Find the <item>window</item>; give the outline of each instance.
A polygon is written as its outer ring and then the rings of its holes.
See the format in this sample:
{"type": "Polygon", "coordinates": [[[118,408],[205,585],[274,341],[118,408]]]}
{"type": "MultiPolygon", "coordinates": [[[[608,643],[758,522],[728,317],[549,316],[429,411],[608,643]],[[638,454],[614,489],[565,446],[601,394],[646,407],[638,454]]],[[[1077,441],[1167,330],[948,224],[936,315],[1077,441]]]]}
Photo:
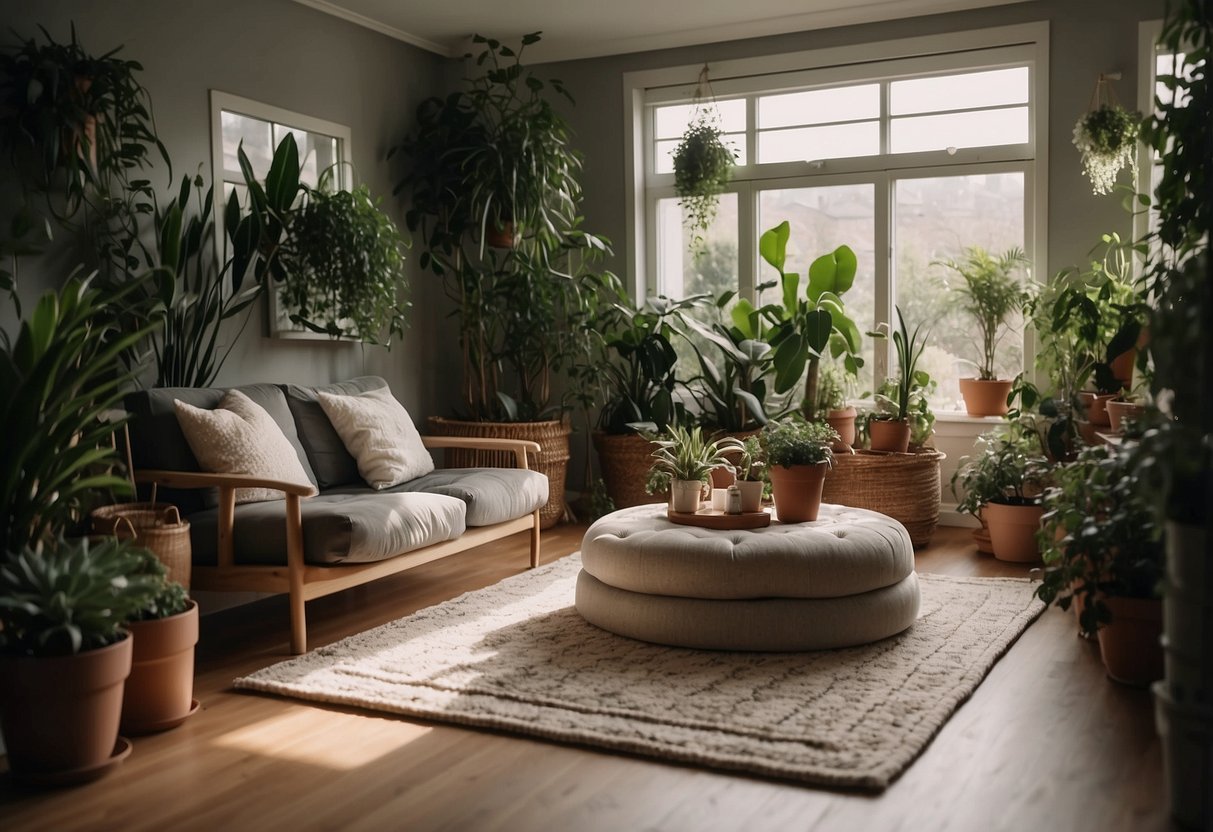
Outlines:
{"type": "MultiPolygon", "coordinates": [[[[773,277],[756,252],[759,234],[786,219],[791,223],[790,270],[803,273],[812,258],[846,243],[858,254],[859,274],[844,300],[862,330],[891,319],[895,305],[933,332],[924,366],[940,384],[933,405],[940,410],[961,410],[958,378],[973,374],[972,326],[949,306],[942,259],[959,258],[967,246],[980,246],[996,254],[1018,246],[1036,263],[1044,250],[1046,153],[1047,28],[1032,25],[844,49],[727,62],[709,67],[725,140],[738,152],[734,175],[700,251],[693,251],[674,189],[672,153],[695,110],[691,101],[699,66],[631,74],[624,81],[632,91],[633,213],[629,253],[639,276],[635,291],[675,296],[732,289],[754,300],[759,286],[773,277]],[[855,58],[864,51],[880,59],[855,58]]],[[[1030,342],[1016,321],[1016,335],[1004,339],[998,369],[1010,378],[1031,358],[1030,342]]],[[[887,343],[865,339],[864,390],[884,379],[889,360],[887,343]]]]}
{"type": "MultiPolygon", "coordinates": [[[[234,191],[243,205],[247,205],[247,190],[238,160],[238,150],[242,145],[257,178],[262,180],[268,172],[276,147],[287,134],[293,134],[299,150],[302,183],[316,188],[324,171],[331,169],[336,187],[347,188],[351,186],[348,164],[349,128],[247,99],[211,90],[213,168],[216,184],[217,216],[222,216],[222,209],[234,191]]],[[[329,336],[311,332],[290,322],[287,312],[278,301],[276,292],[268,292],[270,333],[283,338],[325,338],[329,336]]]]}

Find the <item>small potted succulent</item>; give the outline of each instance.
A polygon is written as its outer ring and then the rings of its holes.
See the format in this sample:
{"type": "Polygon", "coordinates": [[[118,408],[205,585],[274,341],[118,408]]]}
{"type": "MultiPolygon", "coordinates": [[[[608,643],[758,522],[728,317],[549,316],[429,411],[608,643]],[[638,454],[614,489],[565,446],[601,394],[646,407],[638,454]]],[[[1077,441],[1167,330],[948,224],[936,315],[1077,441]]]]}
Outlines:
{"type": "Polygon", "coordinates": [[[762,498],[766,483],[764,476],[767,467],[764,449],[760,437],[755,435],[746,438],[742,443],[742,451],[734,467],[736,479],[735,483],[741,492],[742,512],[755,512],[761,510],[762,498]]]}
{"type": "Polygon", "coordinates": [[[966,248],[961,260],[938,260],[938,264],[956,272],[963,280],[951,290],[957,305],[976,322],[979,338],[978,374],[976,378],[960,378],[959,383],[968,414],[972,416],[1002,416],[1008,412],[1007,399],[1012,387],[1012,380],[998,379],[995,366],[997,347],[1009,328],[1011,317],[1023,310],[1029,296],[1015,273],[1029,263],[1022,249],[1012,248],[995,257],[978,246],[966,248]]]}
{"type": "MultiPolygon", "coordinates": [[[[883,396],[877,399],[879,408],[870,416],[868,423],[870,447],[875,451],[908,452],[912,432],[910,422],[911,401],[916,388],[922,389],[930,380],[917,370],[917,364],[926,345],[927,335],[919,336],[921,326],[916,327],[912,333],[908,329],[903,315],[897,307],[899,328],[892,332],[892,339],[897,353],[898,369],[895,385],[895,396],[883,396]]],[[[873,338],[887,338],[887,324],[882,324],[882,330],[869,333],[873,338]]]]}
{"type": "Polygon", "coordinates": [[[671,496],[671,511],[694,514],[708,492],[710,472],[716,468],[730,466],[726,454],[743,452],[742,443],[728,436],[717,440],[707,440],[700,426],[686,427],[671,423],[667,433],[651,438],[656,447],[652,454],[653,461],[645,488],[650,493],[659,493],[668,489],[671,496]]]}
{"type": "Polygon", "coordinates": [[[837,432],[826,423],[805,421],[797,415],[784,420],[768,424],[762,434],[768,472],[771,480],[777,516],[783,522],[804,522],[817,520],[825,477],[833,458],[832,445],[840,440],[837,432]]]}
{"type": "Polygon", "coordinates": [[[983,448],[980,453],[962,458],[954,483],[958,483],[967,490],[971,488],[986,500],[980,507],[981,516],[988,526],[994,556],[1001,560],[1015,562],[1036,562],[1040,556],[1036,535],[1044,511],[1041,501],[1041,493],[1049,481],[1050,465],[1039,449],[1039,442],[1035,436],[1028,436],[1014,423],[1007,433],[991,432],[984,436],[983,448]]]}

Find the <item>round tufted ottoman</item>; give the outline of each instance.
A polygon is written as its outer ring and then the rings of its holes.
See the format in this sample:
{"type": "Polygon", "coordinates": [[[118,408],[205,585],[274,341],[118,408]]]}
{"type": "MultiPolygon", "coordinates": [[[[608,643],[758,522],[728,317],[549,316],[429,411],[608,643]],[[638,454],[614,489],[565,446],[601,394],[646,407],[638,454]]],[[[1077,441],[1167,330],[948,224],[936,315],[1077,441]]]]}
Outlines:
{"type": "Polygon", "coordinates": [[[884,639],[909,627],[918,615],[919,597],[911,541],[904,527],[890,517],[867,510],[823,504],[817,522],[793,524],[774,522],[765,529],[722,531],[673,524],[667,520],[665,504],[627,508],[602,517],[587,530],[582,545],[582,568],[576,588],[576,609],[590,623],[618,634],[645,641],[692,648],[765,651],[795,651],[845,647],[884,639]]]}

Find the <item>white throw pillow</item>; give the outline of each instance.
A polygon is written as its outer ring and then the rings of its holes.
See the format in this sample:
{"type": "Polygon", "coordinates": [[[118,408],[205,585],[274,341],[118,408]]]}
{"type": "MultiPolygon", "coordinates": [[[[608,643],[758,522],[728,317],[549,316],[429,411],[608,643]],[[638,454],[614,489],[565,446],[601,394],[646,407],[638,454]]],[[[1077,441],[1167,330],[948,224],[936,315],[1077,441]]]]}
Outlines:
{"type": "Polygon", "coordinates": [[[373,488],[383,490],[434,471],[434,463],[408,413],[386,387],[355,395],[343,395],[317,392],[318,401],[350,454],[356,461],[360,475],[373,488]]]}
{"type": "MultiPolygon", "coordinates": [[[[174,404],[179,424],[201,468],[210,473],[241,474],[288,482],[310,485],[310,481],[300,461],[296,451],[272,417],[264,409],[239,390],[230,390],[224,396],[215,410],[205,410],[174,399],[174,404]]],[[[256,488],[237,488],[236,503],[244,503],[285,499],[279,490],[256,488]]]]}

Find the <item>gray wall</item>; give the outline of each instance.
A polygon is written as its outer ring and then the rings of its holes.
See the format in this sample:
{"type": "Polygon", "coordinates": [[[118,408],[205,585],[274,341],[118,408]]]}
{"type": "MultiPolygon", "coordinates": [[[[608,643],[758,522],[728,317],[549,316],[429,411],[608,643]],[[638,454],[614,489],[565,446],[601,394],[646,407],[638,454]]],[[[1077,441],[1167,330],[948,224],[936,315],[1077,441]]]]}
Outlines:
{"type": "MultiPolygon", "coordinates": [[[[403,206],[391,196],[400,165],[385,161],[386,152],[410,127],[418,101],[444,88],[447,60],[287,0],[208,0],[199,4],[160,0],[43,0],[31,2],[4,1],[5,24],[0,43],[12,43],[10,29],[28,38],[43,24],[60,43],[69,39],[69,23],[74,20],[80,42],[95,55],[123,44],[122,56],[143,63],[142,81],[152,97],[158,130],[173,162],[175,176],[211,167],[209,89],[216,89],[348,126],[352,132],[352,156],[358,181],[367,183],[399,225],[403,226],[403,206]]],[[[406,406],[418,417],[447,410],[449,364],[435,361],[443,319],[432,312],[443,296],[435,280],[415,277],[415,252],[410,257],[414,311],[408,336],[390,351],[346,343],[285,341],[266,337],[264,310],[257,310],[218,379],[222,385],[262,381],[321,383],[365,373],[383,374],[406,406]]],[[[21,264],[22,300],[28,300],[62,279],[74,255],[59,250],[49,259],[21,264]]],[[[164,170],[156,170],[151,177],[163,190],[168,188],[164,170]]],[[[10,216],[12,193],[0,205],[0,220],[10,216]]],[[[4,310],[0,325],[11,328],[11,310],[4,310]]]]}

